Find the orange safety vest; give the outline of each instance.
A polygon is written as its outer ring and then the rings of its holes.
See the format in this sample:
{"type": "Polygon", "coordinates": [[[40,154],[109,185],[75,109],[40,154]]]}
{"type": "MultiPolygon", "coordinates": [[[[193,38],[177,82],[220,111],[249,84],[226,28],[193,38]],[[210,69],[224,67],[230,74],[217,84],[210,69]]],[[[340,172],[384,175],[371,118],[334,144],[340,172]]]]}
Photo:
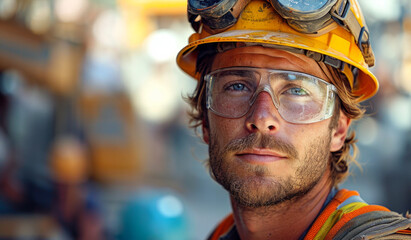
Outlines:
{"type": "MultiPolygon", "coordinates": [[[[388,236],[392,237],[391,239],[406,239],[411,240],[411,219],[402,216],[384,207],[376,205],[369,205],[360,198],[358,192],[341,189],[320,214],[306,234],[304,240],[318,240],[323,239],[328,240],[337,239],[341,240],[350,239],[377,239],[381,237],[388,236]]],[[[235,225],[234,219],[232,213],[219,224],[208,239],[211,240],[218,240],[230,232],[235,225]]]]}

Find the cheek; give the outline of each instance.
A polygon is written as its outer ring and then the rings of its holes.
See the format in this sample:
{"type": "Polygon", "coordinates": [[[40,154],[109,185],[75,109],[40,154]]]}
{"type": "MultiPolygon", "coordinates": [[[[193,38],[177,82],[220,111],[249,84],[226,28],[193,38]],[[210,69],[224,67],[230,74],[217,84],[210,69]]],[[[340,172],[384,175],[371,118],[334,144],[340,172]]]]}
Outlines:
{"type": "Polygon", "coordinates": [[[285,134],[287,139],[290,141],[299,152],[305,152],[309,150],[313,143],[325,138],[330,135],[330,131],[328,127],[329,122],[321,122],[309,124],[297,124],[292,127],[288,128],[285,134]]]}
{"type": "Polygon", "coordinates": [[[217,141],[220,143],[226,144],[231,140],[243,137],[247,134],[246,133],[244,125],[244,119],[231,119],[219,117],[212,114],[209,118],[209,126],[211,134],[210,138],[211,137],[214,136],[216,137],[215,141],[217,141]]]}

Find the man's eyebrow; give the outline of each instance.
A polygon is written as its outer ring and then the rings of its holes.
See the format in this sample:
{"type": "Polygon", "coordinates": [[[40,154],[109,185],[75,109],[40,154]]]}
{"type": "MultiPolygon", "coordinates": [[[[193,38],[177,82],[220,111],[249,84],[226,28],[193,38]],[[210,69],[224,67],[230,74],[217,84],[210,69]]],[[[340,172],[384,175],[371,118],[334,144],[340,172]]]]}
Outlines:
{"type": "Polygon", "coordinates": [[[236,76],[243,77],[254,78],[258,75],[257,73],[253,71],[237,70],[227,70],[229,71],[224,71],[219,74],[219,76],[223,77],[226,76],[236,76]]]}

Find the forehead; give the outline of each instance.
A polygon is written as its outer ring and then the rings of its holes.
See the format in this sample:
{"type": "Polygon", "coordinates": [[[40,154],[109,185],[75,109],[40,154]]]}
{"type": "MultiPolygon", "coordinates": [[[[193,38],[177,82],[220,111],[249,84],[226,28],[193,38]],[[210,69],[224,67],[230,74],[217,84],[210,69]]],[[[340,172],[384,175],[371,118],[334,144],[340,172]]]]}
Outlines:
{"type": "Polygon", "coordinates": [[[216,55],[213,62],[211,70],[237,66],[238,67],[244,66],[249,67],[265,68],[282,70],[286,70],[302,72],[324,79],[328,81],[326,76],[316,61],[303,55],[289,52],[282,50],[270,48],[266,48],[261,46],[250,46],[248,47],[234,48],[216,55]]]}

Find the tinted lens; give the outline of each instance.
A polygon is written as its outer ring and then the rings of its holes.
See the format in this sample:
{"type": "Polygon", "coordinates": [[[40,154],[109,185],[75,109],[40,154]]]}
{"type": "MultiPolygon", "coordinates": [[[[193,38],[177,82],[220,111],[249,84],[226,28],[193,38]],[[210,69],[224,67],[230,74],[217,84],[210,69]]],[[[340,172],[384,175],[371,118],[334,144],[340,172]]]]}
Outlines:
{"type": "Polygon", "coordinates": [[[262,69],[241,67],[242,68],[231,68],[221,69],[211,73],[207,77],[207,107],[217,114],[221,116],[232,118],[237,118],[246,114],[261,91],[267,91],[271,95],[275,105],[283,119],[289,122],[296,123],[307,123],[320,121],[330,117],[334,106],[334,96],[333,92],[334,86],[320,79],[310,75],[296,72],[277,70],[262,69]]]}
{"type": "Polygon", "coordinates": [[[329,1],[327,0],[278,0],[278,1],[282,6],[290,9],[291,10],[302,12],[312,12],[320,9],[329,1]]]}
{"type": "Polygon", "coordinates": [[[218,4],[224,0],[190,0],[188,1],[189,5],[192,9],[199,10],[199,11],[205,9],[205,8],[209,8],[213,6],[218,4]]]}

